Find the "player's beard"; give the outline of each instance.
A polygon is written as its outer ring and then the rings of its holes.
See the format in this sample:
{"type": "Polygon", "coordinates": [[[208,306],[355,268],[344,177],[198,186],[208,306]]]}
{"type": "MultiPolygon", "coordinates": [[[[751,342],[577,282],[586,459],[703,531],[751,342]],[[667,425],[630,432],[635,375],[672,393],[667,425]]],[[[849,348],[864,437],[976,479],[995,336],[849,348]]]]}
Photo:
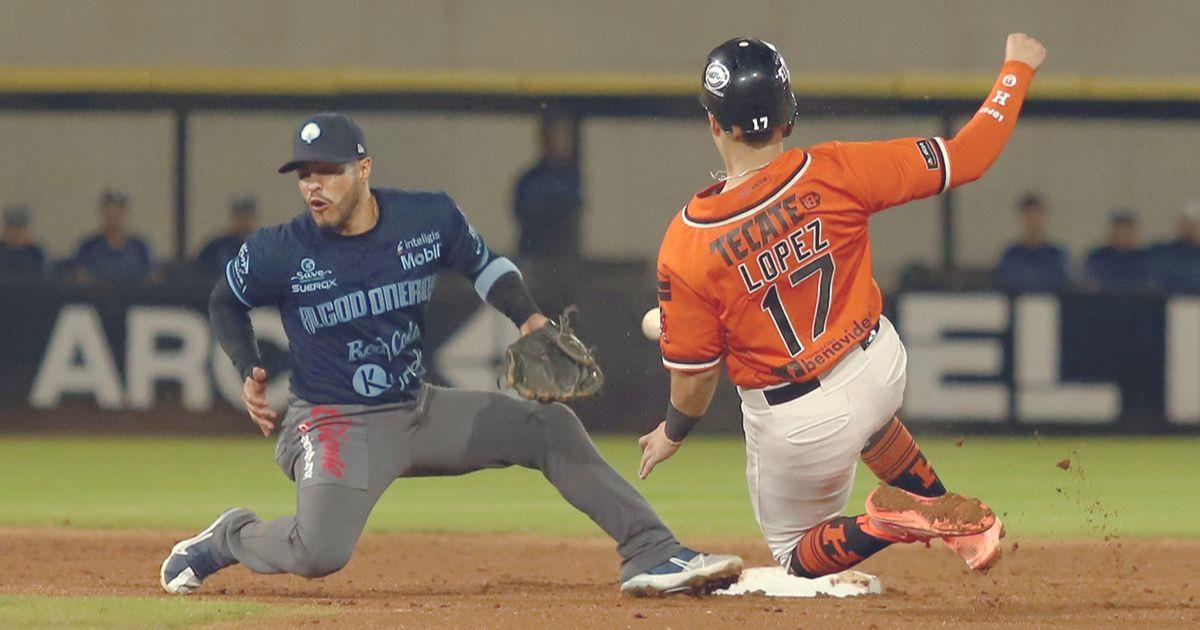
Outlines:
{"type": "Polygon", "coordinates": [[[323,214],[329,217],[329,221],[325,222],[317,221],[318,225],[324,230],[337,233],[343,231],[350,222],[361,199],[361,185],[357,182],[347,193],[345,197],[336,204],[326,210],[323,214]]]}

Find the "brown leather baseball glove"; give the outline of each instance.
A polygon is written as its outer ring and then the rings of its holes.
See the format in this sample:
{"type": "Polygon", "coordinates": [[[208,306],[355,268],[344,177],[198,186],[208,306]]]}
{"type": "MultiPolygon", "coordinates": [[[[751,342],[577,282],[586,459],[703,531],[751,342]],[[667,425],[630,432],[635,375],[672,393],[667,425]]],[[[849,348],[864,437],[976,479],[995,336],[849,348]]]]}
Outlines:
{"type": "Polygon", "coordinates": [[[569,317],[576,311],[573,306],[563,312],[557,324],[552,322],[512,343],[506,350],[507,381],[522,397],[541,402],[564,402],[597,394],[603,385],[603,374],[592,353],[572,331],[569,317]]]}

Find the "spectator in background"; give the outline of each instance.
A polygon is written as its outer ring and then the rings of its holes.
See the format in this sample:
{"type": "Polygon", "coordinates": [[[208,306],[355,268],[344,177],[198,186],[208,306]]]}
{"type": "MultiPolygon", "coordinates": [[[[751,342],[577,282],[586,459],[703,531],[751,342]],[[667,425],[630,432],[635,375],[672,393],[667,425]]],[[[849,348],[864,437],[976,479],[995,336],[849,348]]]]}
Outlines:
{"type": "Polygon", "coordinates": [[[222,274],[228,261],[234,258],[250,233],[259,227],[260,222],[255,198],[248,196],[241,196],[233,199],[230,206],[231,212],[229,226],[225,233],[215,237],[206,244],[199,253],[198,259],[204,269],[215,275],[222,274]]]}
{"type": "Polygon", "coordinates": [[[99,209],[101,221],[100,232],[82,242],[74,259],[77,280],[84,284],[92,284],[97,281],[111,285],[135,284],[147,280],[153,272],[153,259],[150,247],[142,238],[128,233],[126,227],[129,200],[120,192],[109,190],[102,195],[99,202],[99,209]]]}
{"type": "Polygon", "coordinates": [[[538,259],[576,259],[580,256],[582,196],[581,176],[578,167],[576,140],[577,127],[573,119],[558,115],[548,115],[542,122],[541,133],[542,155],[540,161],[521,176],[516,185],[514,197],[514,212],[520,228],[518,254],[523,260],[538,259]]]}
{"type": "Polygon", "coordinates": [[[1086,259],[1085,268],[1086,281],[1089,288],[1110,292],[1128,291],[1146,288],[1150,280],[1147,251],[1140,246],[1136,216],[1130,210],[1120,209],[1111,214],[1110,229],[1106,244],[1092,250],[1086,259]]]}
{"type": "Polygon", "coordinates": [[[46,268],[45,252],[34,240],[30,227],[31,214],[28,207],[21,205],[13,205],[3,211],[3,231],[0,235],[0,277],[10,278],[15,277],[28,277],[40,275],[46,268]]]}
{"type": "Polygon", "coordinates": [[[1193,202],[1178,218],[1176,240],[1158,243],[1149,250],[1149,267],[1152,278],[1161,288],[1170,293],[1185,292],[1200,292],[1200,202],[1193,202]]]}
{"type": "Polygon", "coordinates": [[[1002,287],[1015,292],[1055,291],[1065,288],[1068,282],[1067,257],[1065,249],[1047,241],[1046,230],[1048,212],[1042,199],[1037,194],[1026,194],[1018,204],[1022,234],[1019,242],[1009,247],[1004,253],[996,269],[997,280],[1002,287]]]}

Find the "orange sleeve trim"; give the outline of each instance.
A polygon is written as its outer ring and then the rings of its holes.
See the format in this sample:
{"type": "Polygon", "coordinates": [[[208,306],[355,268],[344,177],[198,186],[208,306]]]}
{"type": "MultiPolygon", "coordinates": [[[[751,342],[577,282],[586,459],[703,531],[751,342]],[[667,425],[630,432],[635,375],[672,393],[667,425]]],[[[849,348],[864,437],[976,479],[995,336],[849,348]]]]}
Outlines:
{"type": "Polygon", "coordinates": [[[1010,61],[1005,63],[987,99],[968,123],[951,139],[945,142],[946,158],[946,171],[951,174],[948,184],[952,187],[976,180],[996,161],[1006,145],[1014,129],[1034,73],[1033,68],[1022,62],[1010,61]]]}

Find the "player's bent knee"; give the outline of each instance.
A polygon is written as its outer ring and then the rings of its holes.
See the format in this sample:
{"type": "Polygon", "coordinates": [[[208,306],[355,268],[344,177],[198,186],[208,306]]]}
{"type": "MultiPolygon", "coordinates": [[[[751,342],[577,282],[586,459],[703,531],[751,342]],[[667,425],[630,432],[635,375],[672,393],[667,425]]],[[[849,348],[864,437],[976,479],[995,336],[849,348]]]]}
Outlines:
{"type": "Polygon", "coordinates": [[[590,439],[578,416],[568,407],[560,403],[553,403],[544,407],[537,415],[543,425],[545,431],[551,439],[549,444],[560,446],[567,444],[583,442],[590,443],[590,439]]]}
{"type": "Polygon", "coordinates": [[[575,461],[585,461],[596,451],[586,430],[576,414],[568,407],[560,403],[554,403],[543,407],[531,417],[532,421],[538,423],[537,431],[545,438],[540,441],[538,459],[544,461],[545,456],[554,453],[561,455],[566,453],[575,461]]]}
{"type": "Polygon", "coordinates": [[[331,549],[320,552],[308,554],[298,561],[293,571],[296,575],[307,578],[318,578],[330,575],[344,568],[349,561],[353,550],[345,551],[331,549]]]}

